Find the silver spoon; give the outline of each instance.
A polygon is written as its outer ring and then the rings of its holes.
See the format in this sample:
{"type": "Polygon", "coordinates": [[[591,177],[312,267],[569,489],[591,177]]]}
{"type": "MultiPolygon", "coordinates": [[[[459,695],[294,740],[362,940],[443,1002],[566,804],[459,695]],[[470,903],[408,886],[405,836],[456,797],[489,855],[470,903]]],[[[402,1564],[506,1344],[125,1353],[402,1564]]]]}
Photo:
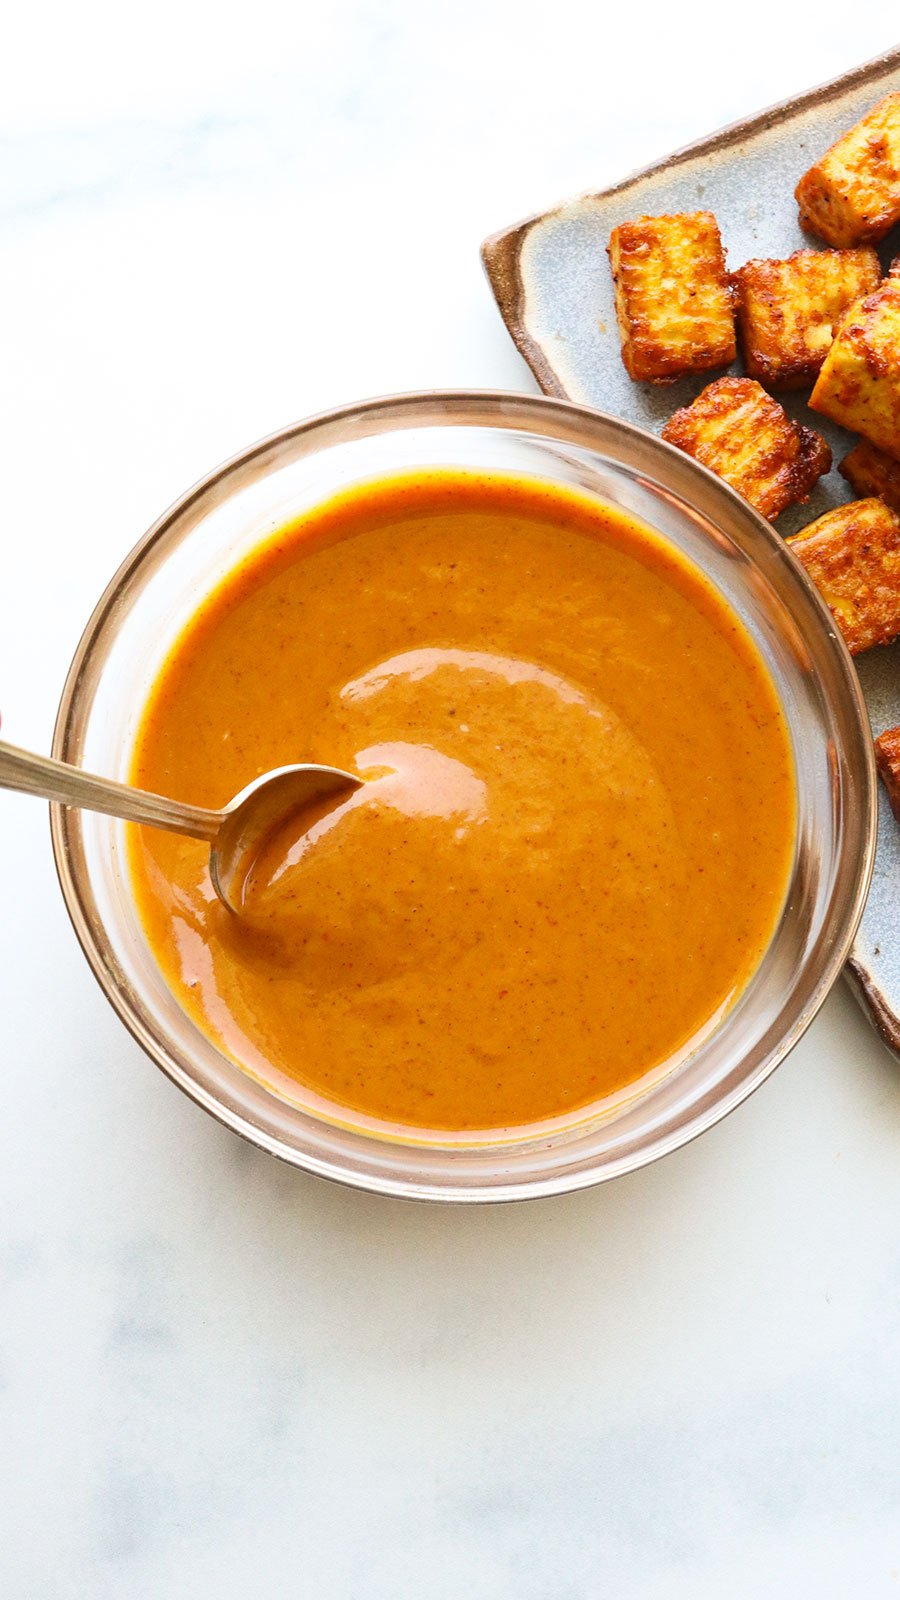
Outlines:
{"type": "Polygon", "coordinates": [[[339,768],[310,764],[294,765],[271,770],[244,787],[222,811],[195,807],[87,773],[74,766],[34,754],[0,741],[0,787],[184,834],[210,843],[210,875],[217,895],[230,910],[240,913],[245,872],[257,846],[287,817],[311,803],[357,789],[363,780],[339,768]]]}

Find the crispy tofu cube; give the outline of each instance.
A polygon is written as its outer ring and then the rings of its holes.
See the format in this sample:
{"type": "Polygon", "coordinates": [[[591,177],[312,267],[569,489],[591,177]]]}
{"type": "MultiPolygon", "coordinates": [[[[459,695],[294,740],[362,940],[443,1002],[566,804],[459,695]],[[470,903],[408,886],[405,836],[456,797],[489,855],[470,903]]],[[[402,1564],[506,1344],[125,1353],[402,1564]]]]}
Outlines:
{"type": "Polygon", "coordinates": [[[794,389],[813,383],[833,339],[836,326],[854,302],[877,287],[882,274],[875,250],[867,248],[858,250],[830,251],[801,250],[784,260],[751,260],[735,273],[738,325],[748,374],[775,388],[794,389]]]}
{"type": "Polygon", "coordinates": [[[625,367],[632,379],[665,384],[686,373],[701,372],[732,362],[736,353],[732,291],[716,219],[709,211],[690,214],[643,217],[613,228],[608,249],[615,288],[616,310],[625,367]]]}
{"type": "Polygon", "coordinates": [[[809,402],[810,406],[865,437],[891,455],[900,457],[900,277],[887,277],[875,291],[856,303],[843,319],[823,363],[809,402]]]}
{"type": "Polygon", "coordinates": [[[900,633],[900,517],[876,497],[844,504],[825,514],[787,542],[795,555],[800,559],[834,615],[852,654],[857,654],[873,646],[887,644],[900,633]]]}
{"type": "Polygon", "coordinates": [[[900,724],[882,733],[875,741],[875,751],[878,770],[885,787],[891,807],[896,818],[900,821],[900,724]]]}
{"type": "Polygon", "coordinates": [[[860,497],[878,496],[893,510],[900,512],[900,463],[866,440],[861,440],[840,463],[839,470],[860,497]]]}
{"type": "Polygon", "coordinates": [[[800,225],[822,237],[829,244],[840,247],[878,242],[900,218],[900,92],[888,95],[825,152],[818,162],[802,176],[794,192],[800,208],[800,225]]]}
{"type": "Polygon", "coordinates": [[[708,385],[691,405],[676,412],[662,430],[662,437],[687,452],[725,480],[765,517],[774,518],[790,505],[806,500],[816,480],[831,467],[831,450],[819,434],[790,420],[781,406],[752,379],[726,376],[708,385]]]}

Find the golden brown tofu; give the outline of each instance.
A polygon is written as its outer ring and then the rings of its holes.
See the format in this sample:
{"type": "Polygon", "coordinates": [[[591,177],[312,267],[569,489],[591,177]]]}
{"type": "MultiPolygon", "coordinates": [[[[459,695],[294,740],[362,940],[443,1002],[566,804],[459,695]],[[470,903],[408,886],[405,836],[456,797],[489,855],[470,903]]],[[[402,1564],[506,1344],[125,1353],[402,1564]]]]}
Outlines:
{"type": "Polygon", "coordinates": [[[708,385],[691,405],[676,412],[662,430],[662,437],[687,452],[725,480],[765,517],[774,518],[790,505],[806,500],[816,480],[831,467],[831,451],[819,434],[792,421],[777,402],[753,379],[726,376],[708,385]]]}
{"type": "Polygon", "coordinates": [[[879,773],[885,787],[891,807],[895,816],[900,822],[900,724],[882,733],[875,741],[876,760],[879,773]]]}
{"type": "Polygon", "coordinates": [[[900,462],[885,453],[863,438],[840,463],[839,470],[860,497],[878,496],[894,510],[900,512],[900,462]]]}
{"type": "Polygon", "coordinates": [[[867,248],[858,250],[800,250],[786,260],[750,260],[734,274],[737,296],[737,317],[747,372],[773,388],[794,389],[813,383],[833,339],[836,326],[853,303],[878,285],[882,274],[875,250],[867,248]]]}
{"type": "Polygon", "coordinates": [[[873,646],[887,644],[900,633],[900,517],[876,497],[844,504],[825,514],[787,542],[795,555],[800,559],[834,615],[852,654],[857,654],[873,646]]]}
{"type": "Polygon", "coordinates": [[[865,437],[892,455],[900,457],[900,277],[887,277],[875,291],[856,303],[843,319],[823,363],[809,402],[810,406],[865,437]]]}
{"type": "Polygon", "coordinates": [[[613,228],[608,249],[615,287],[616,310],[625,367],[632,379],[665,384],[686,373],[701,372],[729,363],[736,355],[732,290],[715,216],[708,211],[690,214],[643,217],[613,228]]]}
{"type": "Polygon", "coordinates": [[[802,176],[794,192],[800,208],[800,225],[822,237],[829,244],[840,247],[878,242],[900,218],[900,92],[888,95],[825,152],[818,162],[802,176]]]}

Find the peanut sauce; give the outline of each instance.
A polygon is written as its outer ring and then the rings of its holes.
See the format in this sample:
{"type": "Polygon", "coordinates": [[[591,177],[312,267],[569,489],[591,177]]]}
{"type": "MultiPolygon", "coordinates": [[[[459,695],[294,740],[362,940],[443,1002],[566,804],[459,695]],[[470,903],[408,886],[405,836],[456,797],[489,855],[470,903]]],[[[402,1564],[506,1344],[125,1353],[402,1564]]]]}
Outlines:
{"type": "Polygon", "coordinates": [[[631,1094],[676,1063],[729,1006],[757,967],[781,912],[795,841],[795,776],[788,733],[770,674],[736,614],[703,574],[647,527],[584,493],[535,479],[438,470],[359,486],[279,531],[203,601],[169,655],[141,719],[132,781],[200,805],[219,807],[258,773],[300,760],[339,765],[369,779],[333,811],[287,822],[252,864],[242,918],[231,915],[213,895],[204,844],[150,829],[131,830],[131,865],[140,918],[162,971],[183,1008],[229,1057],[285,1097],[357,1126],[456,1133],[519,1128],[631,1094]]]}

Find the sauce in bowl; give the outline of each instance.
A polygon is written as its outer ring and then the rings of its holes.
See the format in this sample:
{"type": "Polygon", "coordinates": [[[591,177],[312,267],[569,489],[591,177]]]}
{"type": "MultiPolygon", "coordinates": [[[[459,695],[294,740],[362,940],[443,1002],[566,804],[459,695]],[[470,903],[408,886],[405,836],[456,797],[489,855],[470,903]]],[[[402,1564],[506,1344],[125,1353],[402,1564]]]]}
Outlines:
{"type": "Polygon", "coordinates": [[[357,770],[368,781],[336,809],[287,822],[252,865],[240,919],[215,899],[203,844],[147,829],[132,831],[131,864],[141,918],[160,967],[184,1008],[231,1058],[282,1095],[355,1125],[457,1135],[499,1132],[606,1106],[671,1070],[729,1007],[757,968],[780,915],[795,844],[795,773],[786,724],[767,668],[737,615],[703,574],[646,527],[582,492],[537,480],[439,470],[358,487],[280,531],[203,602],[166,661],[139,728],[131,781],[202,805],[219,806],[258,773],[303,759],[357,770]]]}

